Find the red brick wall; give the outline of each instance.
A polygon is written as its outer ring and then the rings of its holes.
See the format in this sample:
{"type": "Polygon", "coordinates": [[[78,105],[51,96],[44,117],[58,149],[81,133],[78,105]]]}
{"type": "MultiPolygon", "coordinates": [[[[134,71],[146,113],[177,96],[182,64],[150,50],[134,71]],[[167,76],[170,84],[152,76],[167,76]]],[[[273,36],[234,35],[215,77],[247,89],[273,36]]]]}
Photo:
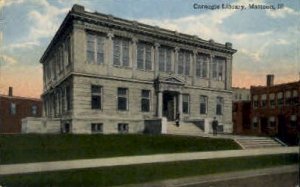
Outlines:
{"type": "Polygon", "coordinates": [[[0,96],[0,133],[20,133],[21,131],[21,120],[26,117],[41,117],[42,115],[42,101],[38,99],[25,98],[21,97],[16,97],[0,96]],[[13,115],[10,113],[10,109],[11,103],[15,103],[16,105],[16,113],[17,114],[13,115]],[[33,104],[37,106],[37,111],[36,115],[32,115],[32,108],[33,104]]]}

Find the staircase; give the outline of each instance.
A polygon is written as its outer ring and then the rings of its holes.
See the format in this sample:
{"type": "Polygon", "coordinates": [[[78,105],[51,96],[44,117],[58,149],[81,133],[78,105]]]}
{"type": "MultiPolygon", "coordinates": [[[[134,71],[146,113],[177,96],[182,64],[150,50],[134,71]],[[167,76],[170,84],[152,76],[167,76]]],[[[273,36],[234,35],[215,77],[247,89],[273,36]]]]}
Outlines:
{"type": "Polygon", "coordinates": [[[269,137],[237,137],[233,139],[244,149],[248,149],[263,148],[279,147],[284,146],[275,140],[269,137]]]}
{"type": "Polygon", "coordinates": [[[196,126],[195,124],[187,122],[180,122],[180,125],[178,126],[175,125],[177,124],[173,121],[171,121],[167,123],[167,134],[181,135],[196,136],[202,136],[204,134],[203,130],[196,126]]]}

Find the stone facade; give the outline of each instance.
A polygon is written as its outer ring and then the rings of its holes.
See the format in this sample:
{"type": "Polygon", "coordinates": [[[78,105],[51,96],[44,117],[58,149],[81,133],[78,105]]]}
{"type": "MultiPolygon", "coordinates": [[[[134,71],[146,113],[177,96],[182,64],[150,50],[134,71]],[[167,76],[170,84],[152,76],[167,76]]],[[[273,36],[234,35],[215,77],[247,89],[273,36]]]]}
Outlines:
{"type": "Polygon", "coordinates": [[[196,37],[139,23],[135,21],[130,21],[103,14],[86,12],[82,6],[74,5],[72,9],[68,14],[39,62],[43,63],[44,79],[44,91],[43,96],[45,116],[48,120],[59,119],[62,131],[77,133],[120,133],[125,132],[133,133],[144,132],[145,126],[145,120],[153,120],[165,118],[172,121],[178,118],[183,121],[204,121],[204,119],[217,117],[225,132],[232,132],[232,92],[231,88],[232,70],[232,56],[235,52],[230,43],[222,44],[217,43],[212,40],[206,41],[196,37]]]}

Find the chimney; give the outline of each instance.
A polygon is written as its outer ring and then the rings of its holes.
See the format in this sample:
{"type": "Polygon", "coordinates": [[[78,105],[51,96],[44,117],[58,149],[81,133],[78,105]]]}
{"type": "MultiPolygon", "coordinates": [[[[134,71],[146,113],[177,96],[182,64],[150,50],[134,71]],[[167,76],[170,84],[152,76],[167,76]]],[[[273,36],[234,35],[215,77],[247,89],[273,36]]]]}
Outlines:
{"type": "Polygon", "coordinates": [[[267,86],[273,86],[274,84],[274,75],[272,74],[268,74],[267,77],[267,86]]]}
{"type": "Polygon", "coordinates": [[[13,95],[13,87],[9,87],[9,89],[8,96],[12,97],[13,95]]]}

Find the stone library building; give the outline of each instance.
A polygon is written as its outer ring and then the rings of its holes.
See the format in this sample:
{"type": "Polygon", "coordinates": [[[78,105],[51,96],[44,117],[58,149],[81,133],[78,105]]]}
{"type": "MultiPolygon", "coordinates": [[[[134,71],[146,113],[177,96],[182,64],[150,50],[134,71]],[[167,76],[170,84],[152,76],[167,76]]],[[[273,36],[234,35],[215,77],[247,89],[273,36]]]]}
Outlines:
{"type": "Polygon", "coordinates": [[[178,120],[182,122],[202,122],[216,118],[224,132],[232,133],[232,56],[236,52],[231,43],[220,44],[211,40],[207,41],[196,36],[184,34],[166,29],[95,12],[87,12],[83,6],[74,5],[66,17],[41,58],[40,62],[43,66],[43,74],[44,90],[42,96],[44,104],[44,124],[50,132],[52,127],[59,127],[62,132],[79,133],[137,133],[145,131],[145,125],[148,121],[169,123],[178,120]]]}

